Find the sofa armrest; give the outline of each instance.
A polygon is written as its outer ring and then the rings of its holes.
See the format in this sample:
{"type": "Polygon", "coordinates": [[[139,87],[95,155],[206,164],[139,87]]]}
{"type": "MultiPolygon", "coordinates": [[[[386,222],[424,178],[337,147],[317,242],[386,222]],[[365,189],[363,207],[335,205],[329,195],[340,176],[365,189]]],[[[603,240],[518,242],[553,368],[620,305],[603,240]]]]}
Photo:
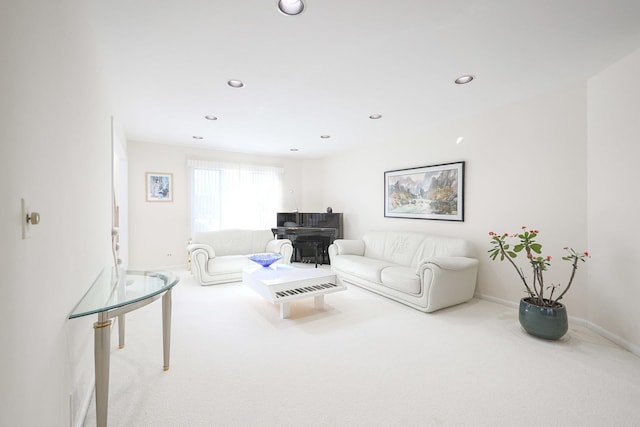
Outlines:
{"type": "Polygon", "coordinates": [[[265,252],[280,253],[282,246],[286,244],[291,244],[291,241],[288,239],[273,239],[268,242],[265,249],[267,251],[265,252]]]}
{"type": "Polygon", "coordinates": [[[210,259],[211,258],[215,258],[215,252],[213,248],[209,245],[200,243],[195,243],[197,244],[189,244],[187,247],[188,251],[193,255],[193,252],[199,249],[204,250],[206,251],[210,259]]]}
{"type": "Polygon", "coordinates": [[[465,257],[434,257],[424,260],[419,264],[417,272],[424,287],[424,291],[429,295],[426,312],[431,312],[470,300],[473,296],[475,290],[477,275],[477,271],[479,263],[477,259],[465,257]]]}
{"type": "Polygon", "coordinates": [[[425,269],[431,268],[432,266],[436,266],[444,270],[463,270],[471,268],[477,268],[478,264],[478,260],[473,258],[463,257],[431,257],[421,261],[418,265],[416,273],[421,276],[425,269]]]}
{"type": "Polygon", "coordinates": [[[328,249],[336,255],[343,255],[347,254],[358,255],[363,256],[365,251],[365,246],[363,240],[341,239],[336,239],[328,249]],[[331,246],[333,246],[333,251],[331,247],[331,246]]]}
{"type": "Polygon", "coordinates": [[[285,264],[290,264],[293,251],[293,247],[291,241],[288,239],[275,239],[268,242],[265,248],[266,252],[277,253],[281,254],[283,258],[281,262],[285,264]]]}

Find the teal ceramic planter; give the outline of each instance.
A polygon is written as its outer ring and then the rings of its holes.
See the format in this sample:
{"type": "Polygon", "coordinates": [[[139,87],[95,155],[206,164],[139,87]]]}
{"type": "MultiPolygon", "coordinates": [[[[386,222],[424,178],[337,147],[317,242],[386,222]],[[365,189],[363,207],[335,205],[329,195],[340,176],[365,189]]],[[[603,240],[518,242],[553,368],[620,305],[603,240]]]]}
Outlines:
{"type": "Polygon", "coordinates": [[[531,335],[545,339],[552,340],[556,340],[562,337],[568,331],[568,320],[566,308],[563,304],[558,303],[558,307],[543,307],[530,303],[530,298],[521,298],[519,309],[519,320],[522,327],[531,335]]]}

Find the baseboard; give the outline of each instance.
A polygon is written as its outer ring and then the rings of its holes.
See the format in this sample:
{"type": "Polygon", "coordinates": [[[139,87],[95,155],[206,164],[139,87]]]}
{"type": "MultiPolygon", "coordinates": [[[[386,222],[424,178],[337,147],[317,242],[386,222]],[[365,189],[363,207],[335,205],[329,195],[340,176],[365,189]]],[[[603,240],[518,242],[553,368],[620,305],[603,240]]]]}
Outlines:
{"type": "Polygon", "coordinates": [[[85,393],[85,398],[83,399],[83,403],[80,409],[80,411],[75,419],[75,424],[71,427],[83,427],[92,399],[93,393],[95,389],[95,377],[90,383],[88,388],[85,393]]]}
{"type": "Polygon", "coordinates": [[[518,303],[511,301],[498,298],[491,296],[475,293],[474,296],[476,298],[485,300],[496,303],[516,309],[518,309],[519,305],[518,303]]]}
{"type": "MultiPolygon", "coordinates": [[[[640,357],[640,347],[634,345],[628,341],[605,329],[600,326],[580,317],[569,316],[568,320],[570,324],[586,327],[635,355],[640,357]]],[[[492,302],[513,308],[518,310],[519,303],[490,296],[476,293],[474,297],[492,302]]]]}
{"type": "Polygon", "coordinates": [[[634,345],[598,325],[591,322],[586,322],[588,328],[618,345],[623,348],[624,348],[632,353],[640,358],[640,347],[634,345]]]}

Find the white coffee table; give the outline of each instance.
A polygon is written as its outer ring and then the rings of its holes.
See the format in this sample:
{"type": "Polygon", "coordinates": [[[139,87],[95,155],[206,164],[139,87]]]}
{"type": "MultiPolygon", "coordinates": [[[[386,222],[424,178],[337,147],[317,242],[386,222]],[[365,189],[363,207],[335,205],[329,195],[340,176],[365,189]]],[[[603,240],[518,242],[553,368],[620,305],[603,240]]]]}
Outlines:
{"type": "Polygon", "coordinates": [[[314,307],[321,310],[324,306],[324,295],[330,293],[346,290],[345,286],[337,283],[335,274],[331,270],[312,268],[298,268],[287,265],[275,264],[269,267],[248,267],[243,270],[243,284],[252,289],[264,298],[274,304],[280,304],[280,314],[282,319],[289,317],[290,311],[289,302],[298,299],[314,297],[314,307]]]}

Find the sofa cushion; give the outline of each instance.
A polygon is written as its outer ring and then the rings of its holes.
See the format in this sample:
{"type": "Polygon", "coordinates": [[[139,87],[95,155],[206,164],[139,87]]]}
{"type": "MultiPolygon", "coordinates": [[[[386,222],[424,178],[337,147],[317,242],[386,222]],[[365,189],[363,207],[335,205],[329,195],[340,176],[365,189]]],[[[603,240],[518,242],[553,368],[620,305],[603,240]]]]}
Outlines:
{"type": "Polygon", "coordinates": [[[426,236],[416,252],[415,265],[422,260],[433,257],[474,257],[474,252],[472,247],[466,240],[458,238],[445,238],[433,236],[426,236]]]}
{"type": "Polygon", "coordinates": [[[194,243],[204,243],[210,245],[213,249],[217,257],[229,255],[245,255],[255,253],[265,252],[265,248],[268,242],[273,239],[273,235],[270,230],[236,230],[231,229],[227,230],[222,230],[207,232],[198,232],[194,234],[194,243]]]}
{"type": "Polygon", "coordinates": [[[384,286],[403,292],[413,294],[420,294],[422,290],[420,278],[416,273],[415,268],[402,266],[393,266],[382,269],[381,273],[381,281],[384,286]]]}
{"type": "Polygon", "coordinates": [[[425,236],[419,233],[405,232],[393,232],[374,231],[365,233],[363,240],[365,243],[365,256],[386,261],[403,266],[409,266],[414,265],[417,261],[415,260],[416,254],[423,244],[425,236]]]}
{"type": "Polygon", "coordinates": [[[257,264],[248,259],[247,255],[227,255],[229,256],[218,257],[208,260],[207,272],[210,276],[214,276],[218,274],[225,274],[237,272],[241,272],[246,267],[257,264]]]}
{"type": "Polygon", "coordinates": [[[381,283],[381,271],[386,268],[393,266],[393,264],[378,260],[357,255],[341,255],[331,260],[333,268],[337,269],[349,274],[355,275],[367,280],[377,283],[381,283]]]}
{"type": "Polygon", "coordinates": [[[411,266],[417,250],[422,244],[424,240],[424,236],[415,233],[393,232],[389,232],[387,235],[387,241],[385,245],[384,258],[382,259],[404,266],[411,266]]]}
{"type": "Polygon", "coordinates": [[[409,232],[377,231],[369,231],[362,237],[365,244],[365,256],[405,266],[411,266],[416,267],[422,260],[432,257],[474,257],[475,254],[470,244],[465,239],[434,236],[420,233],[409,232]]]}

